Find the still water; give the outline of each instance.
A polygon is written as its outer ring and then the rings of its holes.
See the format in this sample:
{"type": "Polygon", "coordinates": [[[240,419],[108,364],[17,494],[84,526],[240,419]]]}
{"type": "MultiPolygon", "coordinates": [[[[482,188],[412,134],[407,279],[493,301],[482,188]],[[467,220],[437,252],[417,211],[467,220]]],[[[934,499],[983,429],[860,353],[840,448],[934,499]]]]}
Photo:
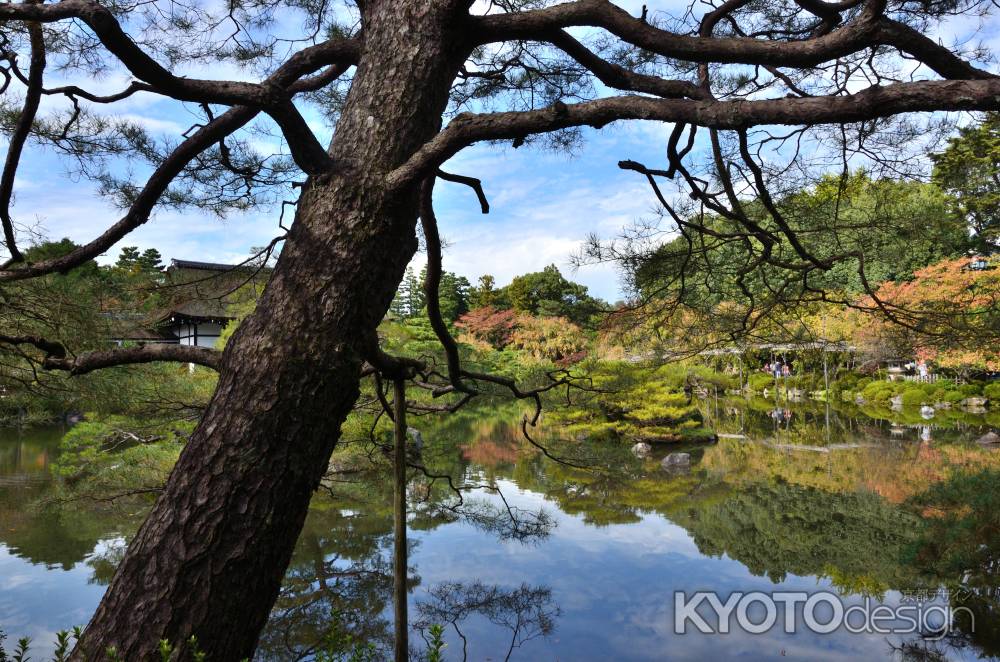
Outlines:
{"type": "MultiPolygon", "coordinates": [[[[519,437],[517,412],[468,412],[424,433],[423,463],[431,474],[448,474],[463,491],[461,503],[445,481],[414,472],[410,488],[410,641],[418,660],[431,623],[445,626],[446,660],[863,659],[983,659],[1000,654],[997,530],[987,523],[945,549],[910,500],[959,471],[1000,468],[1000,451],[974,443],[984,429],[978,419],[888,420],[809,405],[705,401],[703,414],[725,437],[711,446],[655,448],[652,458],[636,459],[625,446],[594,445],[589,450],[596,472],[546,460],[519,437]],[[689,623],[687,635],[674,634],[675,591],[715,591],[723,602],[733,593],[830,590],[849,605],[913,603],[946,588],[941,605],[969,605],[976,622],[935,643],[914,635],[808,631],[798,620],[795,634],[785,634],[782,621],[765,633],[700,634],[689,623]],[[969,544],[980,565],[956,568],[944,555],[969,544]],[[667,452],[688,451],[691,465],[667,471],[658,462],[667,452]]],[[[36,660],[42,659],[57,630],[87,622],[143,512],[98,503],[37,506],[52,490],[51,466],[62,430],[0,431],[0,626],[12,639],[28,635],[35,641],[36,660]]],[[[342,647],[370,641],[382,651],[391,646],[391,486],[345,471],[316,497],[283,590],[261,644],[260,659],[309,659],[318,640],[335,629],[342,647]]]]}

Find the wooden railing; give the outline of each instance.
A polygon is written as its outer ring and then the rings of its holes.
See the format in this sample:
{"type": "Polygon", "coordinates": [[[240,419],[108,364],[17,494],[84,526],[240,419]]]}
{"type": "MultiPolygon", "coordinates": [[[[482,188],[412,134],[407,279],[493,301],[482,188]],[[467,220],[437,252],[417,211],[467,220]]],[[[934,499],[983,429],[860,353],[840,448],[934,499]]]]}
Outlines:
{"type": "Polygon", "coordinates": [[[911,382],[934,383],[939,380],[939,375],[936,373],[932,373],[925,376],[915,375],[901,375],[903,381],[911,382]]]}

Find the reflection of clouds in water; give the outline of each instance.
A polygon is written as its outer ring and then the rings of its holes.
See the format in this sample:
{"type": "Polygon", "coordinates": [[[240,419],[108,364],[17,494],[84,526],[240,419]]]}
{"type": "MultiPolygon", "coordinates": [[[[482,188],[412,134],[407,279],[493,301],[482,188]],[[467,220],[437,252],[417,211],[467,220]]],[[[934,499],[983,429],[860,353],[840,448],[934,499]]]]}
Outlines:
{"type": "Polygon", "coordinates": [[[8,591],[13,590],[23,585],[28,584],[34,580],[31,576],[24,574],[15,574],[4,577],[0,583],[0,590],[8,591]]]}
{"type": "Polygon", "coordinates": [[[427,593],[428,597],[417,601],[418,618],[413,625],[426,640],[429,628],[434,625],[450,626],[450,631],[461,640],[462,660],[468,659],[470,642],[465,630],[483,626],[482,620],[506,634],[508,641],[505,658],[510,658],[516,650],[533,640],[551,636],[555,630],[561,610],[553,600],[551,588],[543,586],[530,586],[525,583],[513,588],[475,582],[444,582],[431,587],[427,593]]]}
{"type": "MultiPolygon", "coordinates": [[[[785,590],[813,591],[831,586],[828,580],[789,574],[779,583],[751,574],[743,564],[724,554],[708,558],[701,553],[686,530],[657,515],[644,515],[638,523],[595,526],[584,523],[582,515],[569,515],[555,509],[556,526],[549,538],[539,545],[499,544],[462,523],[420,534],[423,544],[411,561],[420,569],[427,587],[450,581],[478,581],[507,587],[521,583],[549,586],[562,615],[552,636],[516,649],[511,659],[526,660],[572,659],[576,660],[749,659],[799,659],[818,660],[885,659],[891,654],[885,636],[839,632],[827,636],[804,632],[785,634],[779,626],[759,636],[736,632],[727,635],[673,634],[673,593],[677,590],[714,590],[720,593],[785,590]]],[[[470,640],[470,659],[480,659],[471,650],[495,653],[504,651],[508,641],[489,623],[471,617],[464,634],[470,640]]],[[[508,500],[522,508],[536,507],[540,503],[555,504],[540,494],[504,487],[508,500]]],[[[461,642],[453,634],[448,646],[461,649],[461,642]]],[[[413,598],[418,601],[428,598],[422,589],[413,598]]],[[[899,595],[891,592],[885,601],[895,603],[899,595]]]]}
{"type": "MultiPolygon", "coordinates": [[[[434,599],[429,589],[448,584],[499,589],[512,605],[518,588],[550,590],[545,607],[560,612],[547,636],[525,640],[510,656],[515,660],[638,660],[730,658],[836,660],[885,658],[891,653],[884,637],[843,633],[786,635],[778,629],[763,635],[674,635],[673,630],[673,591],[713,590],[725,595],[733,591],[814,590],[831,584],[815,577],[834,565],[841,583],[889,573],[899,562],[891,558],[877,523],[901,512],[883,499],[858,500],[855,491],[908,495],[910,482],[926,488],[926,480],[897,483],[921,466],[940,467],[943,442],[926,446],[936,454],[916,457],[919,443],[870,443],[834,453],[788,453],[740,438],[692,450],[692,475],[668,480],[654,460],[646,465],[627,454],[609,456],[608,466],[622,466],[623,475],[597,478],[526,458],[517,467],[462,464],[457,473],[467,482],[496,483],[511,506],[526,514],[544,511],[554,519],[549,534],[532,544],[497,539],[497,529],[463,518],[428,523],[427,528],[411,531],[411,612],[416,626],[418,603],[434,599]],[[878,538],[876,556],[862,541],[878,538]],[[862,517],[865,503],[873,514],[888,517],[862,517]],[[822,489],[806,489],[812,480],[822,489]],[[773,584],[766,574],[783,579],[773,584]]],[[[274,613],[272,635],[288,624],[306,640],[311,628],[329,625],[331,606],[346,607],[353,615],[348,628],[374,642],[391,640],[391,609],[391,515],[377,503],[355,499],[314,507],[286,582],[287,607],[302,598],[318,598],[308,610],[274,613]],[[328,588],[317,590],[321,576],[328,588]]],[[[29,634],[47,645],[51,631],[86,621],[103,588],[88,584],[102,568],[111,569],[124,541],[116,538],[86,545],[86,561],[69,572],[35,565],[0,548],[0,620],[13,635],[29,634]]],[[[460,627],[469,641],[469,659],[502,659],[512,640],[510,621],[469,608],[460,627]]],[[[825,411],[800,411],[797,406],[788,441],[819,446],[823,441],[808,438],[809,431],[823,432],[825,411]]],[[[501,511],[502,499],[482,488],[465,494],[491,505],[477,514],[484,521],[501,511]]],[[[461,642],[454,632],[447,634],[446,660],[460,659],[461,642]]],[[[864,437],[880,430],[870,419],[842,433],[864,437]]],[[[771,430],[774,404],[756,414],[771,430]]],[[[839,423],[834,413],[829,444],[851,439],[836,436],[839,423]]],[[[719,408],[735,422],[747,413],[719,408]]],[[[880,431],[889,440],[891,427],[885,422],[880,431]]],[[[908,428],[911,441],[918,437],[920,428],[908,428]]],[[[960,656],[975,658],[975,645],[960,656]]],[[[504,428],[483,424],[493,435],[504,428]]],[[[934,433],[951,439],[951,429],[934,433]]]]}
{"type": "Polygon", "coordinates": [[[90,584],[91,569],[79,563],[66,571],[60,567],[34,563],[11,553],[5,546],[0,545],[0,626],[8,635],[8,644],[14,643],[16,639],[27,636],[32,638],[32,660],[45,660],[51,654],[56,631],[87,623],[105,588],[90,584]]]}

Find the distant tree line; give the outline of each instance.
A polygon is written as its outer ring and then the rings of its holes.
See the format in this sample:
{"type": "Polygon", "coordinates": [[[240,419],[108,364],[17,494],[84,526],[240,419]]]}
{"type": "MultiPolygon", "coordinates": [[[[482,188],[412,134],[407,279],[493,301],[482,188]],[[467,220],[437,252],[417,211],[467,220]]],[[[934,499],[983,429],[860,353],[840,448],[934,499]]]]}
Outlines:
{"type": "MultiPolygon", "coordinates": [[[[550,264],[541,271],[516,276],[507,286],[497,288],[495,277],[489,274],[482,275],[474,287],[466,277],[446,271],[442,273],[439,293],[442,316],[451,323],[473,310],[488,308],[498,311],[510,310],[540,317],[561,317],[583,327],[593,326],[602,312],[607,311],[608,306],[604,301],[589,295],[587,286],[565,279],[555,264],[550,264]]],[[[418,275],[409,267],[390,307],[390,314],[401,320],[425,315],[426,300],[424,290],[426,267],[418,275]]]]}

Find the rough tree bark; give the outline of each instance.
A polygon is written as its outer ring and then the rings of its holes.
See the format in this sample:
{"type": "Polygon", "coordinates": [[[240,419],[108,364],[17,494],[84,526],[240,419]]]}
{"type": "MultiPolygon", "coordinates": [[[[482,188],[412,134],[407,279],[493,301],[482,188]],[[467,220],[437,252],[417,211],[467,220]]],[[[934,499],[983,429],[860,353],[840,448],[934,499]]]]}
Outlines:
{"type": "Polygon", "coordinates": [[[276,597],[312,496],[325,470],[343,422],[356,399],[365,342],[374,332],[416,247],[416,187],[390,194],[383,188],[384,177],[438,131],[452,81],[465,56],[455,21],[454,0],[430,0],[423,2],[365,2],[365,39],[354,82],[329,152],[339,169],[330,176],[310,179],[301,198],[295,222],[260,305],[233,336],[222,358],[218,389],[146,522],[141,527],[73,656],[73,660],[100,660],[112,645],[124,660],[150,660],[160,639],[181,643],[193,635],[213,662],[249,658],[276,597]]]}

